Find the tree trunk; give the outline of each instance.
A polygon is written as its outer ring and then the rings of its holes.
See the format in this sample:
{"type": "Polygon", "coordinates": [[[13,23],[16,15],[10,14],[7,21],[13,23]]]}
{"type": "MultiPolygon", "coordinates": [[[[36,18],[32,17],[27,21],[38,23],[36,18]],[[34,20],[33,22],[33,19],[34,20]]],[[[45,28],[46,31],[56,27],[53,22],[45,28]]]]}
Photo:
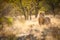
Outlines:
{"type": "Polygon", "coordinates": [[[30,17],[30,21],[31,19],[32,12],[30,11],[29,13],[30,17]]]}
{"type": "Polygon", "coordinates": [[[36,7],[35,10],[35,16],[37,19],[38,11],[38,7],[36,7]]]}
{"type": "Polygon", "coordinates": [[[38,13],[39,7],[39,1],[41,0],[36,0],[36,4],[35,11],[35,16],[36,18],[38,13]]]}
{"type": "Polygon", "coordinates": [[[25,18],[25,21],[27,19],[26,16],[25,9],[22,4],[22,0],[20,0],[20,5],[23,12],[23,14],[25,18]]]}
{"type": "Polygon", "coordinates": [[[55,18],[55,7],[52,3],[52,11],[54,15],[55,18]]]}

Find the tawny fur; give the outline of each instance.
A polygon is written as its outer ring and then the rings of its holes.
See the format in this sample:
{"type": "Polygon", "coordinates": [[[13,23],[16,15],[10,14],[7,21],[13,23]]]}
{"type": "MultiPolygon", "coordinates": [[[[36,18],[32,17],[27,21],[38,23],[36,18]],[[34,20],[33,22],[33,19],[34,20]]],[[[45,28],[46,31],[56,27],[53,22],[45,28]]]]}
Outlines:
{"type": "Polygon", "coordinates": [[[51,21],[49,17],[45,17],[44,22],[46,24],[52,23],[51,22],[51,21]]]}
{"type": "Polygon", "coordinates": [[[45,17],[44,14],[39,14],[39,16],[38,21],[39,25],[45,24],[49,24],[51,20],[50,19],[49,17],[45,17]]]}

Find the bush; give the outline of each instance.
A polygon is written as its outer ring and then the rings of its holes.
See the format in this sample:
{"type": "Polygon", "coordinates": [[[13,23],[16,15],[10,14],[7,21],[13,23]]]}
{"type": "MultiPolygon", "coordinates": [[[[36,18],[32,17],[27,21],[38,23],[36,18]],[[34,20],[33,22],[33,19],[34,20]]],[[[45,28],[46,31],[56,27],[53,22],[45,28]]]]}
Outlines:
{"type": "Polygon", "coordinates": [[[14,18],[11,17],[7,18],[7,22],[8,24],[12,24],[13,20],[13,19],[14,18]]]}

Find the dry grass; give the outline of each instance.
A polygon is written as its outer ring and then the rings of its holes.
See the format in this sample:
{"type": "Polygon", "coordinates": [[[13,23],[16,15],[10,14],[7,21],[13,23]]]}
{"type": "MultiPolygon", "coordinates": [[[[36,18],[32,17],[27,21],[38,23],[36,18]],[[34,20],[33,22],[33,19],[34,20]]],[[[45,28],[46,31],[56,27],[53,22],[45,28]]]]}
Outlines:
{"type": "MultiPolygon", "coordinates": [[[[39,39],[40,40],[39,37],[40,39],[42,34],[40,33],[45,30],[43,29],[48,29],[50,27],[56,27],[56,26],[60,27],[60,19],[59,19],[55,17],[54,19],[54,17],[50,15],[48,16],[51,20],[51,24],[47,25],[40,25],[38,24],[38,20],[39,19],[35,18],[31,20],[26,20],[25,22],[25,20],[21,18],[21,20],[19,17],[19,21],[16,17],[16,19],[13,23],[12,27],[8,27],[4,28],[5,34],[10,34],[10,33],[15,35],[16,37],[20,37],[26,35],[24,36],[31,34],[35,35],[33,36],[38,38],[36,39],[38,40],[39,39]]],[[[45,39],[48,40],[50,39],[45,39]]],[[[32,18],[33,18],[33,17],[32,16],[32,18]]],[[[28,40],[28,39],[27,38],[27,40],[28,40]]],[[[51,40],[52,40],[52,39],[51,38],[51,40]]]]}

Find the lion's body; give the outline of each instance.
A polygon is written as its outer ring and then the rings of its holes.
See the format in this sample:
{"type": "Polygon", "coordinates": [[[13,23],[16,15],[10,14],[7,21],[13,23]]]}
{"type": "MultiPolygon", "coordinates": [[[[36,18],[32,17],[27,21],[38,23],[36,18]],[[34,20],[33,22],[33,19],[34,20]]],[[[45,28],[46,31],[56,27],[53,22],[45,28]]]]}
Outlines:
{"type": "Polygon", "coordinates": [[[46,17],[42,15],[40,15],[38,19],[39,26],[40,25],[45,24],[49,24],[50,22],[51,21],[49,17],[46,17]]]}
{"type": "Polygon", "coordinates": [[[45,17],[45,13],[41,12],[39,12],[38,17],[38,21],[39,25],[45,24],[49,24],[51,20],[50,19],[49,17],[45,17]]]}
{"type": "Polygon", "coordinates": [[[44,24],[49,24],[51,21],[49,17],[44,17],[46,18],[40,17],[38,19],[39,25],[44,24]]]}
{"type": "Polygon", "coordinates": [[[44,22],[45,24],[49,24],[51,21],[49,17],[45,17],[44,22]]]}
{"type": "Polygon", "coordinates": [[[44,24],[44,17],[42,16],[41,15],[38,19],[39,25],[44,24]]]}

